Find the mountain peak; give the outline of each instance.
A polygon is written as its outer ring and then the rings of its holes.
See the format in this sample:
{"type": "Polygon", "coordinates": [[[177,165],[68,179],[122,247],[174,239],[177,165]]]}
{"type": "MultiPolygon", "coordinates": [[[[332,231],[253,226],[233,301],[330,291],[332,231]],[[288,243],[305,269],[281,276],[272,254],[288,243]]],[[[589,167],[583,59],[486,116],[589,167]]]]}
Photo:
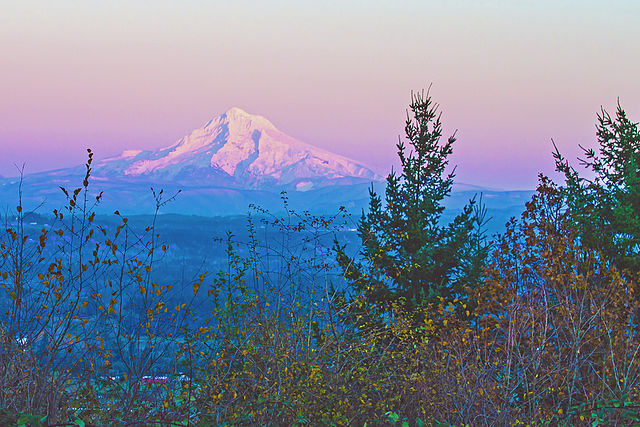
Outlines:
{"type": "Polygon", "coordinates": [[[254,115],[250,114],[241,108],[237,107],[234,106],[225,111],[224,115],[229,116],[234,116],[238,117],[247,116],[252,116],[254,115]]]}
{"type": "Polygon", "coordinates": [[[267,129],[276,130],[276,127],[269,120],[262,116],[249,113],[241,108],[237,107],[231,107],[221,115],[214,118],[205,125],[205,128],[222,124],[229,124],[233,125],[236,124],[240,127],[245,128],[267,129]]]}

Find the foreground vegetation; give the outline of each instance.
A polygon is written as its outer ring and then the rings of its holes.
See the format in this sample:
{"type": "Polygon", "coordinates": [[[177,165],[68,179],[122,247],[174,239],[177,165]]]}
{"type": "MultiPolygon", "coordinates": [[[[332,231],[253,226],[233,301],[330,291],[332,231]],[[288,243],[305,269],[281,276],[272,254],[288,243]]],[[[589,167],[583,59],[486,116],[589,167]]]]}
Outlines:
{"type": "MultiPolygon", "coordinates": [[[[604,110],[598,117],[598,150],[587,150],[585,164],[596,178],[585,179],[555,150],[556,165],[566,178],[560,185],[541,175],[539,187],[519,219],[511,219],[504,232],[489,242],[484,231],[487,219],[480,199],[471,201],[450,224],[443,224],[441,201],[449,195],[454,176],[446,167],[455,138],[441,143],[440,117],[428,94],[413,95],[405,131],[409,148],[398,146],[403,172],[389,176],[384,197],[371,192],[371,206],[357,224],[362,246],[355,252],[334,237],[352,221],[342,210],[332,217],[289,211],[277,216],[253,207],[247,221],[248,237],[239,242],[232,234],[218,244],[226,246],[227,268],[213,274],[202,273],[186,287],[167,282],[155,271],[170,248],[163,244],[154,220],[143,230],[137,229],[122,215],[116,228],[96,224],[94,211],[101,195],[90,195],[91,151],[83,184],[76,190],[63,189],[68,202],[36,236],[25,232],[25,213],[21,203],[6,215],[0,250],[0,423],[10,425],[263,425],[369,425],[401,423],[405,425],[607,425],[640,423],[640,349],[638,243],[640,236],[640,132],[619,107],[613,119],[604,110]]],[[[171,198],[158,191],[156,216],[171,198]]]]}

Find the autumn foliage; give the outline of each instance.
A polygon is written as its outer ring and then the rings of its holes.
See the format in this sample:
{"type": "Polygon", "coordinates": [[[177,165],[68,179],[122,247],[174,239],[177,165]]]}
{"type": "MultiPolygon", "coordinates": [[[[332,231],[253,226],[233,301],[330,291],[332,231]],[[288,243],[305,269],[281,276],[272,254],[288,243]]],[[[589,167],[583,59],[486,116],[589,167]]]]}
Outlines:
{"type": "MultiPolygon", "coordinates": [[[[6,214],[0,245],[0,424],[12,425],[372,425],[401,423],[405,425],[626,425],[640,422],[640,343],[637,230],[636,128],[620,111],[616,121],[603,114],[599,131],[601,150],[590,165],[619,181],[585,181],[558,153],[556,160],[567,181],[559,184],[543,176],[520,218],[513,218],[488,247],[473,222],[472,204],[450,228],[439,226],[440,200],[447,195],[452,175],[430,177],[437,186],[421,193],[439,196],[429,222],[412,214],[392,236],[383,227],[401,224],[401,205],[392,213],[372,194],[373,210],[358,223],[363,246],[354,249],[335,241],[341,230],[354,225],[344,210],[331,217],[291,211],[284,196],[283,214],[272,214],[253,206],[247,219],[247,238],[240,239],[230,233],[217,243],[226,247],[225,269],[203,273],[186,284],[166,283],[155,272],[170,249],[156,230],[157,215],[170,198],[156,191],[157,210],[152,223],[140,231],[117,211],[117,227],[99,225],[94,212],[101,196],[90,193],[91,151],[81,187],[63,190],[68,203],[54,211],[51,222],[35,235],[28,234],[19,189],[17,207],[6,214]],[[630,157],[602,163],[616,138],[622,138],[630,157]],[[444,271],[428,248],[451,252],[444,271]],[[420,247],[393,248],[394,237],[420,243],[420,247]],[[395,270],[394,258],[412,261],[405,270],[395,270]],[[420,276],[437,269],[439,282],[420,276]],[[600,231],[590,226],[589,218],[603,222],[600,231]],[[465,253],[474,253],[467,264],[459,262],[465,253]],[[278,244],[265,240],[266,233],[277,236],[278,244]],[[615,174],[616,164],[624,165],[624,175],[615,174]],[[432,242],[438,235],[450,242],[432,242]]],[[[410,194],[420,183],[409,176],[389,179],[393,204],[402,204],[402,183],[410,194]]],[[[431,148],[441,154],[440,163],[427,172],[411,162],[420,173],[443,174],[451,144],[439,148],[436,136],[431,148]]],[[[439,116],[417,105],[425,124],[439,116]]],[[[430,201],[421,199],[417,205],[428,210],[430,201]]]]}

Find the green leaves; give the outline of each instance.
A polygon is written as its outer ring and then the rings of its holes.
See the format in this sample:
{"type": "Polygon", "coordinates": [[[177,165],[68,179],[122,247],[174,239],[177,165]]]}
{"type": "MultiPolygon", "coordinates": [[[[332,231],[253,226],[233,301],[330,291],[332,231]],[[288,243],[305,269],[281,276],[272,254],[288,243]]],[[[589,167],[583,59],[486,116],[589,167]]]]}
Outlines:
{"type": "Polygon", "coordinates": [[[398,422],[399,418],[399,415],[396,413],[392,411],[390,411],[385,414],[387,418],[390,422],[394,423],[398,422]]]}
{"type": "Polygon", "coordinates": [[[39,427],[44,426],[46,422],[47,416],[22,414],[16,422],[16,427],[39,427]]]}
{"type": "Polygon", "coordinates": [[[451,135],[445,142],[441,141],[442,127],[438,105],[434,103],[428,93],[420,92],[412,95],[405,125],[406,142],[398,141],[397,148],[402,169],[397,174],[394,170],[388,175],[384,199],[371,188],[369,210],[360,220],[358,230],[362,245],[361,258],[349,257],[337,242],[335,246],[338,261],[354,289],[364,295],[371,307],[377,306],[387,313],[393,303],[404,299],[406,307],[411,311],[429,304],[438,303],[440,296],[449,301],[466,294],[466,287],[478,284],[488,247],[483,235],[485,223],[483,209],[472,199],[449,224],[443,224],[444,200],[451,192],[455,168],[448,170],[449,157],[456,137],[451,135]]]}
{"type": "Polygon", "coordinates": [[[554,154],[557,170],[565,175],[565,194],[567,206],[575,221],[575,226],[587,246],[602,251],[615,261],[618,268],[636,271],[640,269],[640,173],[640,131],[637,123],[632,122],[618,103],[614,118],[602,108],[596,129],[598,148],[583,148],[584,156],[580,161],[589,171],[589,176],[582,176],[569,164],[556,147],[554,154]]]}

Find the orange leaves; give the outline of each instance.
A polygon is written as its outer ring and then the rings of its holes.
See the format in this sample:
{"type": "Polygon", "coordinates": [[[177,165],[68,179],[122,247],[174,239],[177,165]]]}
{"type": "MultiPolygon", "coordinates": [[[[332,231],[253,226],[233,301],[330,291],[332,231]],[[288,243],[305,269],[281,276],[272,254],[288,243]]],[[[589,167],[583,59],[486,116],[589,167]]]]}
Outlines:
{"type": "MultiPolygon", "coordinates": [[[[114,308],[119,301],[114,298],[111,298],[109,304],[107,308],[107,314],[115,314],[116,312],[115,308],[114,308]]],[[[102,307],[101,305],[100,307],[102,307]]]]}
{"type": "Polygon", "coordinates": [[[196,281],[193,285],[193,290],[194,296],[196,296],[200,287],[202,284],[206,276],[206,273],[199,275],[199,278],[197,283],[196,281]]]}
{"type": "Polygon", "coordinates": [[[46,240],[47,232],[43,229],[41,234],[39,237],[39,244],[40,248],[44,248],[46,245],[46,240]]]}

